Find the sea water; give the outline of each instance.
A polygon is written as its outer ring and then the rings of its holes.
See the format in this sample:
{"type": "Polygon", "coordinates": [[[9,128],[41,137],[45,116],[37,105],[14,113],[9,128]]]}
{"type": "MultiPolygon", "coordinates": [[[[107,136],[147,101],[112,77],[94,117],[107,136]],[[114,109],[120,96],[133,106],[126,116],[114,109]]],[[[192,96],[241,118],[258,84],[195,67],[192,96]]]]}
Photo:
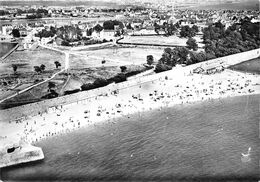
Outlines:
{"type": "Polygon", "coordinates": [[[183,106],[178,106],[132,115],[98,125],[80,129],[74,132],[55,137],[40,142],[36,145],[42,147],[45,155],[44,161],[10,167],[1,170],[2,180],[18,181],[22,180],[29,181],[96,180],[124,180],[128,179],[137,180],[179,180],[189,181],[194,178],[209,181],[220,180],[224,179],[232,181],[241,180],[253,180],[259,178],[259,113],[260,95],[254,95],[223,99],[183,106]],[[250,161],[243,160],[241,153],[246,153],[251,146],[250,161]]]}

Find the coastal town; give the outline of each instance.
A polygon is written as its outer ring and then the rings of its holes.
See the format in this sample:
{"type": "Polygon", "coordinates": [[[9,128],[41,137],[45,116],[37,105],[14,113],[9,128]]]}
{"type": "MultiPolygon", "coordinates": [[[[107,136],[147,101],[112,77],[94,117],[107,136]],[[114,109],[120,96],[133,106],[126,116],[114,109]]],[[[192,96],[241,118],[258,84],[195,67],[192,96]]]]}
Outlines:
{"type": "MultiPolygon", "coordinates": [[[[0,49],[0,180],[9,180],[32,179],[41,179],[46,174],[33,172],[33,165],[40,170],[53,162],[51,158],[70,155],[83,156],[92,150],[87,145],[100,147],[102,143],[111,150],[121,151],[123,146],[128,147],[138,140],[119,137],[119,133],[125,132],[125,136],[134,131],[150,142],[152,147],[158,145],[150,132],[157,132],[158,128],[140,132],[120,128],[121,123],[144,128],[143,123],[161,123],[164,129],[175,130],[181,133],[173,133],[171,137],[189,136],[191,141],[195,141],[209,152],[200,159],[183,149],[183,155],[192,156],[192,160],[204,161],[203,172],[191,165],[183,164],[181,156],[167,165],[173,167],[172,174],[193,174],[195,179],[199,176],[229,175],[234,176],[241,174],[256,180],[259,160],[257,153],[259,146],[252,137],[258,128],[251,125],[257,126],[260,102],[259,98],[260,92],[260,12],[255,1],[249,0],[253,8],[235,9],[226,9],[221,7],[239,7],[243,2],[239,0],[227,1],[222,0],[202,1],[198,0],[149,2],[137,1],[130,2],[91,1],[59,2],[46,1],[46,5],[36,1],[32,4],[25,1],[0,1],[0,49]],[[54,149],[47,149],[46,144],[51,140],[55,141],[71,135],[74,143],[64,147],[64,151],[75,146],[75,151],[50,156],[54,149]],[[90,137],[95,136],[99,143],[73,137],[83,131],[90,137]],[[15,164],[34,162],[32,167],[24,167],[29,172],[14,174],[13,170],[22,170],[23,166],[15,164]],[[219,156],[224,155],[229,144],[234,147],[233,157],[224,159],[219,156]],[[177,110],[183,114],[185,126],[173,124],[181,119],[175,117],[177,110]],[[209,113],[202,111],[199,115],[192,114],[202,105],[212,109],[209,113]],[[209,146],[217,151],[218,155],[213,157],[216,162],[210,163],[208,156],[214,155],[209,146]],[[178,160],[184,171],[176,171],[173,166],[178,160]],[[197,142],[197,132],[202,130],[205,135],[197,142]],[[108,133],[99,131],[103,127],[112,129],[108,133]],[[105,136],[104,143],[97,139],[99,135],[105,136]],[[107,144],[117,139],[118,144],[107,146],[107,144]],[[230,161],[225,170],[221,167],[226,161],[230,161]],[[246,123],[244,127],[230,129],[235,125],[239,126],[246,123]],[[211,108],[216,103],[220,103],[219,107],[211,108]],[[80,150],[85,141],[87,146],[80,150]],[[235,107],[230,103],[239,102],[235,107]],[[232,113],[241,113],[239,117],[232,113]],[[205,142],[207,137],[213,140],[205,142]],[[207,171],[207,166],[214,171],[207,171]],[[243,108],[235,108],[242,104],[243,108]],[[185,113],[191,108],[191,113],[185,113]],[[216,113],[223,113],[214,117],[216,113]],[[152,118],[153,113],[158,114],[152,118]],[[115,137],[112,141],[109,137],[115,137]]],[[[143,148],[153,155],[152,160],[162,159],[164,154],[171,155],[174,160],[176,155],[160,149],[151,151],[145,146],[118,154],[118,158],[131,166],[131,173],[141,175],[140,171],[132,171],[135,167],[142,166],[145,160],[136,152],[143,148]],[[139,157],[135,164],[130,163],[134,156],[139,157]],[[123,158],[126,153],[131,159],[123,158]]],[[[103,171],[98,159],[94,164],[100,170],[98,174],[117,178],[112,168],[125,167],[121,162],[109,168],[113,172],[107,173],[103,171]]],[[[80,177],[85,180],[97,174],[90,166],[79,169],[87,173],[80,177]]],[[[147,165],[147,170],[153,173],[153,166],[147,165]]],[[[155,171],[154,176],[160,178],[162,174],[155,171]]],[[[104,167],[111,162],[104,159],[104,167]]],[[[196,146],[192,146],[195,152],[200,153],[196,146]]],[[[160,145],[171,146],[171,144],[162,142],[160,145]]],[[[97,150],[94,154],[88,154],[95,156],[100,154],[97,150]]],[[[53,176],[64,175],[62,171],[53,176]]],[[[180,149],[173,145],[173,151],[180,149]]],[[[72,161],[70,165],[78,165],[72,161]]],[[[163,162],[158,169],[163,168],[163,162]]],[[[153,134],[160,138],[160,134],[153,134]]],[[[129,174],[122,172],[123,176],[129,174]]]]}

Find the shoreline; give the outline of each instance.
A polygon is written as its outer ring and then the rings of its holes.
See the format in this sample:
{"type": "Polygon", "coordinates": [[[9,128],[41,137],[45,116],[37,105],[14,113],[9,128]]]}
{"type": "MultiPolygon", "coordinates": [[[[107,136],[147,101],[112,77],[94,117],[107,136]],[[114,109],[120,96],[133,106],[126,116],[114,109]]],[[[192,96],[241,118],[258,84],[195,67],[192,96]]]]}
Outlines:
{"type": "Polygon", "coordinates": [[[101,123],[108,123],[121,117],[130,117],[131,115],[153,110],[167,108],[182,106],[186,107],[187,106],[212,101],[219,99],[250,95],[260,94],[260,85],[253,84],[259,80],[259,76],[227,71],[213,75],[200,75],[184,76],[183,80],[178,80],[178,78],[171,78],[170,74],[168,79],[158,80],[151,83],[147,83],[122,90],[118,93],[109,93],[105,96],[99,96],[68,105],[63,106],[50,109],[47,113],[41,114],[36,116],[30,117],[23,121],[4,123],[0,127],[5,128],[2,137],[9,136],[7,137],[15,136],[18,140],[21,139],[33,144],[37,144],[39,141],[71,132],[83,127],[95,126],[101,123]]]}
{"type": "Polygon", "coordinates": [[[74,127],[69,129],[67,128],[56,133],[52,135],[46,135],[44,139],[44,137],[36,138],[36,140],[31,142],[30,144],[36,146],[41,142],[45,140],[49,140],[54,137],[60,137],[64,135],[66,135],[81,129],[91,129],[91,127],[100,126],[98,125],[105,124],[109,124],[109,122],[113,124],[114,124],[118,121],[115,120],[120,120],[120,118],[133,118],[137,116],[137,115],[141,116],[153,111],[159,112],[168,109],[184,109],[187,107],[196,107],[197,105],[204,104],[206,105],[210,102],[216,102],[223,99],[235,99],[236,97],[253,96],[260,95],[260,91],[259,93],[231,96],[216,98],[210,98],[206,100],[200,100],[192,102],[180,103],[174,104],[170,106],[168,105],[162,106],[155,108],[151,108],[146,110],[142,110],[142,112],[139,111],[125,114],[126,115],[119,115],[112,118],[101,120],[95,122],[91,122],[84,124],[79,127],[74,127]]]}

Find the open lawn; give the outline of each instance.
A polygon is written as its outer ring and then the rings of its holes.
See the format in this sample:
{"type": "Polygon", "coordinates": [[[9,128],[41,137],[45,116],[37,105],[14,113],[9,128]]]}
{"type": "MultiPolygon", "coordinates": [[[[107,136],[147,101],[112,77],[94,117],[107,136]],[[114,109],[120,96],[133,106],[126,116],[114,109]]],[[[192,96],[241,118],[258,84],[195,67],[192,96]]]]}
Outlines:
{"type": "MultiPolygon", "coordinates": [[[[179,38],[179,37],[174,35],[172,36],[167,37],[162,35],[157,35],[159,36],[130,36],[126,37],[118,42],[122,43],[126,43],[141,44],[149,44],[153,45],[154,44],[159,45],[176,46],[186,46],[187,38],[179,38]]],[[[199,47],[200,47],[204,46],[200,43],[202,41],[200,37],[194,37],[198,43],[199,47]]]]}
{"type": "Polygon", "coordinates": [[[254,59],[247,61],[234,65],[228,68],[230,68],[230,69],[244,72],[255,73],[260,74],[260,58],[255,58],[257,59],[254,59]]]}
{"type": "Polygon", "coordinates": [[[54,62],[58,60],[61,64],[63,68],[64,64],[64,55],[58,52],[42,48],[38,48],[34,50],[14,51],[16,52],[14,52],[1,62],[0,63],[0,73],[1,75],[6,74],[11,74],[13,73],[12,64],[16,64],[18,67],[17,71],[18,73],[22,73],[34,71],[34,66],[39,66],[43,63],[46,67],[45,70],[55,70],[55,66],[54,62]]]}
{"type": "Polygon", "coordinates": [[[0,100],[10,95],[14,94],[14,92],[19,91],[33,84],[38,81],[44,80],[50,77],[56,72],[58,72],[64,65],[64,55],[58,52],[38,47],[34,50],[26,50],[22,51],[16,50],[5,59],[0,62],[0,87],[1,85],[0,94],[0,100]],[[34,66],[40,66],[42,63],[46,66],[44,71],[40,74],[37,74],[34,70],[34,66]],[[56,69],[54,62],[59,61],[62,66],[58,69],[56,69]],[[12,65],[17,65],[17,70],[15,74],[13,70],[12,65]]]}
{"type": "Polygon", "coordinates": [[[155,61],[156,61],[161,58],[162,52],[163,54],[163,49],[159,48],[155,48],[147,47],[148,48],[140,47],[112,47],[110,48],[87,51],[86,50],[82,51],[73,51],[78,55],[73,55],[70,62],[70,66],[73,68],[76,68],[80,66],[85,67],[101,65],[101,61],[104,60],[107,62],[103,65],[106,66],[115,66],[115,65],[119,66],[123,65],[136,64],[136,65],[146,63],[146,59],[147,55],[153,55],[155,61]]]}

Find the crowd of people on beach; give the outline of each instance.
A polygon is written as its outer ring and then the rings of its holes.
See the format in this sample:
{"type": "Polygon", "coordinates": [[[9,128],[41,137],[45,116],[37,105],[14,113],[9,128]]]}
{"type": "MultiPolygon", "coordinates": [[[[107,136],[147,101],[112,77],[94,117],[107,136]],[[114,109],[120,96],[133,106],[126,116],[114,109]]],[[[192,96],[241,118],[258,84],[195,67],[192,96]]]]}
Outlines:
{"type": "Polygon", "coordinates": [[[243,95],[255,93],[259,93],[260,91],[257,80],[259,80],[258,75],[253,75],[229,71],[224,71],[226,72],[214,75],[215,76],[197,74],[184,76],[182,79],[169,76],[163,77],[155,81],[138,85],[133,88],[129,88],[125,90],[115,90],[109,91],[105,94],[66,106],[62,106],[50,108],[48,112],[39,114],[39,115],[30,117],[26,120],[15,124],[23,125],[23,131],[20,135],[22,138],[30,143],[38,141],[48,137],[67,133],[84,126],[91,125],[95,126],[102,122],[106,121],[112,123],[116,122],[116,118],[124,116],[130,118],[132,114],[157,109],[161,110],[164,107],[170,107],[179,104],[190,104],[195,102],[204,101],[226,97],[243,95]]]}

